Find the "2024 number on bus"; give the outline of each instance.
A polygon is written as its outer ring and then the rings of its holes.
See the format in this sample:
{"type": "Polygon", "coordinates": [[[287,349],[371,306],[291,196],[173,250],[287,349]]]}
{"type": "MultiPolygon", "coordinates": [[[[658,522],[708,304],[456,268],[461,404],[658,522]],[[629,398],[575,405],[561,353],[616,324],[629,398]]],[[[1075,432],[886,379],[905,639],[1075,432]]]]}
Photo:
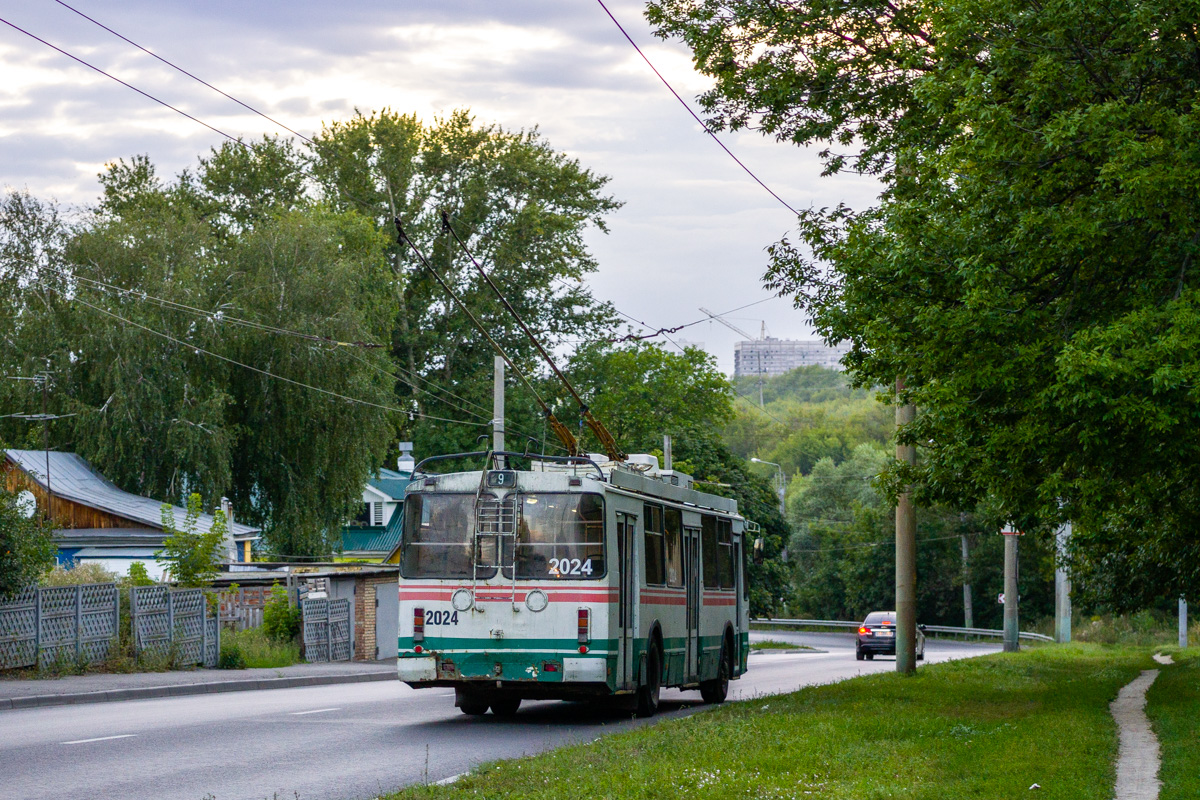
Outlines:
{"type": "Polygon", "coordinates": [[[591,576],[594,571],[591,559],[551,558],[548,561],[548,574],[553,577],[584,576],[591,576]]]}
{"type": "Polygon", "coordinates": [[[457,610],[453,611],[437,610],[426,610],[424,617],[424,621],[426,625],[434,626],[441,625],[457,625],[458,621],[458,614],[457,610]]]}

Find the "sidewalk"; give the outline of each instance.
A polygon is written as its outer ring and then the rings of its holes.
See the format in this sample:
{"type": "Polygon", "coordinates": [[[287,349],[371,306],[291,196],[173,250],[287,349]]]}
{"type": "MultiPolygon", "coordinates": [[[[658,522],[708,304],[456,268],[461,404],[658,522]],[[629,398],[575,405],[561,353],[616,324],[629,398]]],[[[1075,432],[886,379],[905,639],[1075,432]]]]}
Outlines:
{"type": "Polygon", "coordinates": [[[0,680],[0,711],[36,707],[239,691],[287,688],[345,683],[397,680],[395,659],[378,661],[301,664],[279,668],[232,670],[203,669],[182,671],[118,674],[94,674],[53,679],[16,680],[0,680]]]}

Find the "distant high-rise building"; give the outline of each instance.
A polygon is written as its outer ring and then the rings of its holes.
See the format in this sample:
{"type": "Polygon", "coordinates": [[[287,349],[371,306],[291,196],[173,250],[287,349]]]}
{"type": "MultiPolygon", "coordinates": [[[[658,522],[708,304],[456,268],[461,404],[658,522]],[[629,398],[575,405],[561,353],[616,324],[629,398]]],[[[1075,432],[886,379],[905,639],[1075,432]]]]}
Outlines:
{"type": "Polygon", "coordinates": [[[839,371],[843,369],[840,360],[852,347],[848,341],[831,347],[818,340],[800,341],[769,337],[759,340],[740,341],[735,344],[734,363],[734,377],[780,375],[798,367],[816,365],[839,371]]]}

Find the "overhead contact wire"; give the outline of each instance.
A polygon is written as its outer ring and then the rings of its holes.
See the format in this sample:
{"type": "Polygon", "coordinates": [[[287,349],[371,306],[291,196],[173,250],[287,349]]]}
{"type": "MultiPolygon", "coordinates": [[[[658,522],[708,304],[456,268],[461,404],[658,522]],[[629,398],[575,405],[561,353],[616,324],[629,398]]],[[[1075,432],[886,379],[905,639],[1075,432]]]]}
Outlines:
{"type": "Polygon", "coordinates": [[[718,138],[713,130],[695,113],[687,102],[682,98],[648,58],[626,30],[608,8],[602,0],[596,0],[603,10],[663,84],[721,149],[742,168],[744,172],[794,215],[799,216],[798,212],[764,182],[746,165],[718,138]]]}

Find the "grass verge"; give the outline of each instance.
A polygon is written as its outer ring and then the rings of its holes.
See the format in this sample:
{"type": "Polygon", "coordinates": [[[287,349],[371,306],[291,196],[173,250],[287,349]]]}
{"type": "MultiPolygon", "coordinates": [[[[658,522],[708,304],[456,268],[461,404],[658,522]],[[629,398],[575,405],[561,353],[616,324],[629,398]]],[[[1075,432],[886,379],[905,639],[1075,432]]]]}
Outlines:
{"type": "Polygon", "coordinates": [[[1117,738],[1107,705],[1122,686],[1152,664],[1147,650],[1116,649],[1080,644],[931,665],[909,678],[887,673],[740,703],[527,758],[484,766],[450,786],[417,786],[386,797],[392,800],[487,797],[557,800],[564,796],[587,798],[822,798],[826,800],[882,800],[886,798],[1028,798],[1072,800],[1111,800],[1117,738]]]}
{"type": "Polygon", "coordinates": [[[268,636],[261,627],[248,629],[241,631],[223,631],[221,635],[220,655],[218,663],[219,668],[229,669],[282,667],[300,663],[301,659],[299,644],[294,641],[281,642],[268,636]]]}
{"type": "Polygon", "coordinates": [[[1193,648],[1185,651],[1171,650],[1176,665],[1159,668],[1160,674],[1148,693],[1147,713],[1160,743],[1162,762],[1160,777],[1163,784],[1159,800],[1192,800],[1200,796],[1200,726],[1196,723],[1200,716],[1200,652],[1193,648]]]}

